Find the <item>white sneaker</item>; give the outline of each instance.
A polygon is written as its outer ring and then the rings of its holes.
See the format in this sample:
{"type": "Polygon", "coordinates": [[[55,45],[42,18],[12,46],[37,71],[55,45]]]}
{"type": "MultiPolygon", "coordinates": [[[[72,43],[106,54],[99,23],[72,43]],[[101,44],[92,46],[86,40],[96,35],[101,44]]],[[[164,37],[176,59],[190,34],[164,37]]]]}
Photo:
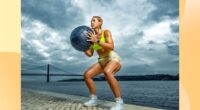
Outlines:
{"type": "Polygon", "coordinates": [[[89,106],[94,106],[98,105],[98,100],[97,96],[93,95],[89,96],[91,97],[89,101],[86,102],[82,105],[86,106],[91,107],[89,106]]]}
{"type": "Polygon", "coordinates": [[[109,110],[122,110],[123,108],[123,103],[124,105],[123,99],[119,98],[114,99],[116,100],[116,102],[115,106],[114,106],[109,110]]]}

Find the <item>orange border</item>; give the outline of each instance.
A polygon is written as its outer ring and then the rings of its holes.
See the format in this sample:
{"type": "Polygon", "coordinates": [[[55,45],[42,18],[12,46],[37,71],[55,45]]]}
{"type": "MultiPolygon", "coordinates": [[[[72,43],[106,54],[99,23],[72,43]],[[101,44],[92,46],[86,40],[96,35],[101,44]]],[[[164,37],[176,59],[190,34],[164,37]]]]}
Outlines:
{"type": "Polygon", "coordinates": [[[198,65],[200,61],[200,16],[199,12],[200,8],[200,0],[180,0],[180,58],[179,56],[180,62],[180,89],[180,109],[183,110],[200,110],[197,108],[200,108],[199,104],[200,94],[199,96],[200,90],[198,84],[200,80],[199,81],[200,76],[199,65],[198,65]]]}
{"type": "Polygon", "coordinates": [[[21,69],[21,58],[20,53],[21,49],[20,42],[20,36],[21,18],[20,20],[21,14],[21,1],[19,0],[0,0],[0,51],[0,110],[20,110],[21,108],[21,103],[20,105],[21,99],[21,73],[20,75],[21,69]]]}

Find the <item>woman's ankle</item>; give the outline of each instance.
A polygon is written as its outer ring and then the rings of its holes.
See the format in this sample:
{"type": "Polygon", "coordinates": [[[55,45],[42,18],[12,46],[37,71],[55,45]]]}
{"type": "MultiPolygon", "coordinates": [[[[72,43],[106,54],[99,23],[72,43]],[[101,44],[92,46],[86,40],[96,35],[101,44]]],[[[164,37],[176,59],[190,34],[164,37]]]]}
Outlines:
{"type": "Polygon", "coordinates": [[[115,97],[115,101],[118,102],[118,101],[123,103],[123,99],[120,97],[115,97]]]}
{"type": "Polygon", "coordinates": [[[90,94],[90,97],[94,99],[97,99],[97,95],[95,94],[90,94]]]}

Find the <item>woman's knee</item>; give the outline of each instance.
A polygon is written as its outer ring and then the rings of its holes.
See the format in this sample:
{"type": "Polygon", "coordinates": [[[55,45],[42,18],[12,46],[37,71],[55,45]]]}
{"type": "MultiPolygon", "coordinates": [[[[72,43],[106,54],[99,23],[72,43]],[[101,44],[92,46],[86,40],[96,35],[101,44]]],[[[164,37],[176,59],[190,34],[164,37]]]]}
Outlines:
{"type": "Polygon", "coordinates": [[[87,79],[91,79],[92,77],[91,72],[90,71],[86,71],[84,74],[84,78],[87,79]]]}
{"type": "Polygon", "coordinates": [[[104,72],[105,77],[108,77],[106,78],[111,77],[113,76],[111,69],[105,69],[104,72]]]}

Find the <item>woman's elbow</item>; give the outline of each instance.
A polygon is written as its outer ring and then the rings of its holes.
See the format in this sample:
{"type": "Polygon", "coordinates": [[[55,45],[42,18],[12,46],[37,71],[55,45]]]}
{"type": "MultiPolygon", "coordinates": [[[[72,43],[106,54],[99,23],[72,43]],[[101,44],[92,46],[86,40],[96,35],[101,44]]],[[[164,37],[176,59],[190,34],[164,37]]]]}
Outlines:
{"type": "Polygon", "coordinates": [[[110,51],[114,50],[114,47],[107,47],[106,50],[112,50],[110,51]]]}
{"type": "Polygon", "coordinates": [[[94,55],[90,54],[86,56],[91,57],[94,55]]]}
{"type": "Polygon", "coordinates": [[[112,46],[111,45],[110,50],[114,50],[114,46],[112,46]]]}
{"type": "Polygon", "coordinates": [[[92,54],[87,53],[86,55],[89,57],[92,57],[94,55],[92,54]]]}

